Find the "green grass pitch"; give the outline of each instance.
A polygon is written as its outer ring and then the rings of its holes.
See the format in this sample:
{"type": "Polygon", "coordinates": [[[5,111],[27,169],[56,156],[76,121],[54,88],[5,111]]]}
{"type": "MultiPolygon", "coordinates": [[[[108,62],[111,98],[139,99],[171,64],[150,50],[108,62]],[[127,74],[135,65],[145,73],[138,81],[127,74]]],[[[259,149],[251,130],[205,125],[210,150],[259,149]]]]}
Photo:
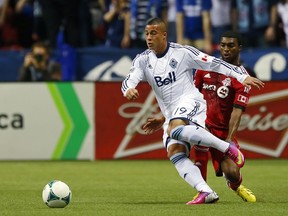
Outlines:
{"type": "Polygon", "coordinates": [[[246,203],[227,187],[223,178],[216,178],[210,161],[209,165],[208,184],[220,195],[220,200],[214,204],[188,206],[184,204],[197,193],[194,189],[190,188],[178,174],[171,163],[167,160],[125,160],[121,161],[53,161],[49,162],[39,161],[0,161],[0,216],[48,216],[52,215],[83,216],[146,216],[179,216],[183,215],[208,216],[245,216],[266,216],[280,216],[288,215],[288,160],[247,160],[242,172],[243,176],[243,185],[251,189],[257,197],[257,203],[246,203]],[[62,180],[70,186],[73,194],[71,203],[65,209],[50,209],[42,202],[42,190],[46,183],[55,179],[62,180]]]}

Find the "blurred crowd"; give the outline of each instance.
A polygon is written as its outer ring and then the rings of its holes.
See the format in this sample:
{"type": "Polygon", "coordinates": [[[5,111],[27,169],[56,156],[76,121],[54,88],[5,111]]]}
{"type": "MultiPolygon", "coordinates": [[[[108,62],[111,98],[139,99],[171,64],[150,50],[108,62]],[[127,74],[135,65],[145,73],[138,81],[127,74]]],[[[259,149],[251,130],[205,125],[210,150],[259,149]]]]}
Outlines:
{"type": "Polygon", "coordinates": [[[242,34],[244,47],[288,47],[288,0],[162,0],[0,0],[0,49],[24,49],[31,48],[34,43],[43,41],[53,48],[57,47],[61,33],[63,33],[65,42],[75,48],[88,47],[101,45],[109,47],[132,48],[146,48],[144,30],[146,20],[155,16],[163,18],[167,23],[169,41],[192,45],[208,53],[212,53],[217,47],[220,34],[228,30],[235,30],[242,34]]]}

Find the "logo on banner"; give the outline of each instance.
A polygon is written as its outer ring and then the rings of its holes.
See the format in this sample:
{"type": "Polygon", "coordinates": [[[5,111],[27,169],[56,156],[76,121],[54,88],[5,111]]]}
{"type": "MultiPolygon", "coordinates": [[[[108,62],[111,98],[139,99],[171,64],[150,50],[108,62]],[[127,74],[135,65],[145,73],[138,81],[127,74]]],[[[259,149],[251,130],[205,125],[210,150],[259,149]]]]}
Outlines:
{"type": "Polygon", "coordinates": [[[148,117],[152,116],[156,117],[161,115],[161,113],[155,99],[153,92],[151,91],[147,97],[143,104],[132,102],[126,103],[119,107],[118,111],[120,116],[124,118],[130,118],[131,120],[127,126],[126,125],[125,134],[117,150],[114,155],[114,158],[120,158],[138,154],[164,148],[162,142],[161,135],[158,142],[147,142],[135,145],[133,145],[133,140],[137,139],[137,136],[143,135],[147,136],[145,132],[142,128],[143,124],[146,123],[148,117]],[[138,107],[139,111],[135,113],[129,113],[129,108],[133,108],[138,107]]]}
{"type": "MultiPolygon", "coordinates": [[[[287,107],[283,105],[288,101],[288,90],[275,90],[282,88],[275,85],[267,86],[266,93],[258,93],[258,95],[251,97],[246,111],[242,116],[237,137],[242,149],[246,150],[253,154],[253,152],[263,156],[276,157],[283,157],[286,153],[288,142],[288,118],[287,107]]],[[[121,128],[117,128],[119,132],[115,134],[116,138],[111,139],[115,146],[108,157],[114,158],[137,157],[141,158],[146,157],[143,153],[153,157],[159,154],[159,150],[164,150],[162,157],[165,157],[165,150],[162,141],[162,129],[153,134],[148,136],[142,128],[143,124],[146,123],[148,117],[155,116],[160,116],[160,111],[152,91],[148,90],[148,96],[142,97],[145,100],[139,101],[119,102],[119,106],[117,106],[117,111],[118,121],[124,123],[121,128]]],[[[105,153],[108,150],[103,147],[105,153]]],[[[101,139],[100,143],[104,143],[101,139]]]]}
{"type": "Polygon", "coordinates": [[[238,129],[240,131],[237,135],[239,141],[242,149],[243,149],[273,157],[279,157],[282,153],[285,148],[288,144],[288,119],[287,106],[283,106],[288,100],[288,90],[282,90],[251,97],[248,106],[247,111],[248,113],[243,113],[240,125],[238,129]]]}
{"type": "Polygon", "coordinates": [[[10,115],[5,113],[0,113],[0,129],[6,129],[10,128],[17,129],[23,129],[24,125],[24,120],[23,115],[19,113],[11,114],[10,115]]]}

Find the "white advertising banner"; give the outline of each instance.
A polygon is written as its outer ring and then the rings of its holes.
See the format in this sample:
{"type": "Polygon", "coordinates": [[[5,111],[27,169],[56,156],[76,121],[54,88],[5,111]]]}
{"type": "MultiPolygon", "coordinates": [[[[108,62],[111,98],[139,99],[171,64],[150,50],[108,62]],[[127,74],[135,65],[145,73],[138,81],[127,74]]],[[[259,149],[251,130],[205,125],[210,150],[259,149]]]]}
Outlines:
{"type": "Polygon", "coordinates": [[[1,106],[0,111],[0,143],[1,148],[0,153],[0,160],[59,160],[94,159],[94,83],[75,82],[60,83],[53,82],[49,83],[0,83],[0,90],[1,106]]]}

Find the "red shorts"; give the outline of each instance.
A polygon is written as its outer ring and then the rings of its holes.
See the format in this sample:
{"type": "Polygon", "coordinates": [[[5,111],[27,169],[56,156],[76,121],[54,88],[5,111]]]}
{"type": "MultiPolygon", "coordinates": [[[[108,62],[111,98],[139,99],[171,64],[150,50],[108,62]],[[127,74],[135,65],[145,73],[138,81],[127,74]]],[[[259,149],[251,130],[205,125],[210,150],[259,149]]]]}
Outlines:
{"type": "MultiPolygon", "coordinates": [[[[209,149],[211,156],[212,161],[216,176],[223,176],[223,173],[220,165],[223,160],[227,157],[224,153],[214,148],[209,148],[209,149]]],[[[209,127],[209,131],[215,136],[221,139],[222,140],[226,140],[226,139],[228,135],[228,131],[226,130],[209,127]]],[[[236,138],[233,139],[233,140],[237,147],[240,148],[240,147],[236,138]]]]}

